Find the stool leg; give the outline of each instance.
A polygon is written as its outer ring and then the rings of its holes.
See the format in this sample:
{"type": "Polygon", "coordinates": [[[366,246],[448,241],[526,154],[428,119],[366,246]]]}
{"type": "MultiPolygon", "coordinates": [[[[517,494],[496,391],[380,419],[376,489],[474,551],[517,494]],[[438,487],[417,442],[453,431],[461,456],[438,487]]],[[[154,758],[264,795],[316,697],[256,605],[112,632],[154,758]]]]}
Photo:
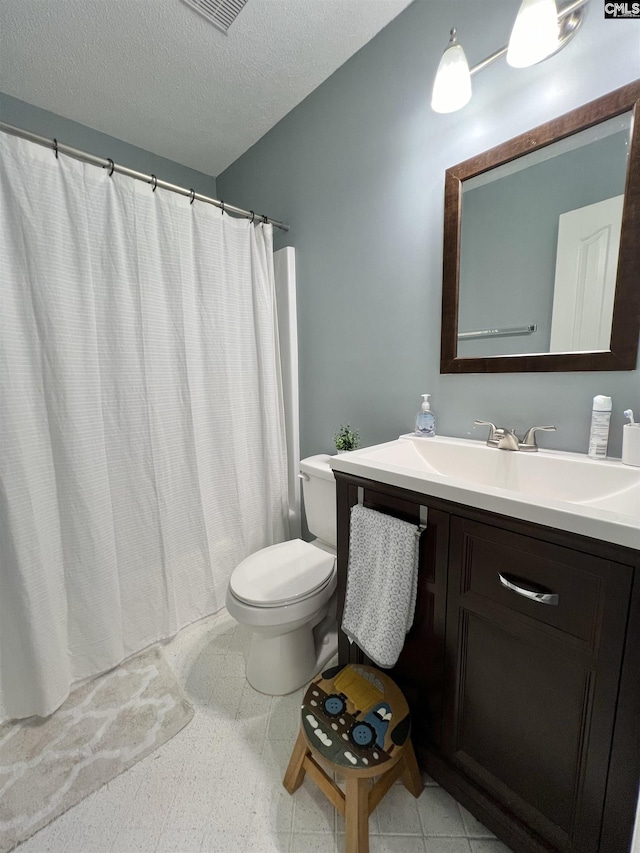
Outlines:
{"type": "Polygon", "coordinates": [[[417,798],[421,795],[424,786],[422,778],[411,741],[409,740],[404,746],[402,759],[404,766],[402,774],[402,781],[405,787],[413,796],[417,798]]]}
{"type": "Polygon", "coordinates": [[[298,789],[304,780],[305,772],[303,765],[304,760],[309,751],[302,731],[300,731],[289,762],[283,781],[283,785],[288,792],[292,794],[298,789]]]}
{"type": "Polygon", "coordinates": [[[369,790],[370,784],[369,780],[348,776],[346,780],[346,797],[345,808],[346,830],[346,853],[369,853],[369,790]]]}

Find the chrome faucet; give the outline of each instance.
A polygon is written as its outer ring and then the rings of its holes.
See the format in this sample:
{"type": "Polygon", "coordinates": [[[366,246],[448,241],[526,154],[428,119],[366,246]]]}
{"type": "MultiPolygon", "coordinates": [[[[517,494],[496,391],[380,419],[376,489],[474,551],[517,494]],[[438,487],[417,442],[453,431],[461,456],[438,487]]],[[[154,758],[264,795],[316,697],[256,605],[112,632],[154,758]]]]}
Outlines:
{"type": "Polygon", "coordinates": [[[502,450],[515,451],[538,452],[538,447],[535,435],[537,431],[556,431],[555,426],[539,426],[531,427],[525,434],[521,442],[517,436],[514,429],[502,427],[496,427],[493,423],[480,420],[475,420],[473,425],[477,426],[484,425],[489,427],[489,434],[487,440],[487,446],[502,450]]]}

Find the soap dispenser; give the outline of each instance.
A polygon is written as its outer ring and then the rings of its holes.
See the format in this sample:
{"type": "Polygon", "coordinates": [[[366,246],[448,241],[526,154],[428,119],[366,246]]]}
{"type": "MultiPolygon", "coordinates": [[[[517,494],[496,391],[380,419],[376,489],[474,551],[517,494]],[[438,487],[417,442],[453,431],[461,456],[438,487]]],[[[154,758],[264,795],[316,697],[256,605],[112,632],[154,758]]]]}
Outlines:
{"type": "Polygon", "coordinates": [[[416,417],[415,428],[415,435],[423,437],[433,437],[436,433],[435,416],[431,409],[429,401],[430,394],[422,394],[423,401],[421,407],[421,411],[419,411],[416,417]]]}

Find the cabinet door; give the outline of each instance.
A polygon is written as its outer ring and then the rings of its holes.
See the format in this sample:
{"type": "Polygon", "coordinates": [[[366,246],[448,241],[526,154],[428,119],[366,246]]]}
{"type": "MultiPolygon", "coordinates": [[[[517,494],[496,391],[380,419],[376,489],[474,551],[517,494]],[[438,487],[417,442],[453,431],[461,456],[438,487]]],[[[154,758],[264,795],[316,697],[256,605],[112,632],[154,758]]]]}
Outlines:
{"type": "MultiPolygon", "coordinates": [[[[427,516],[427,527],[420,540],[418,585],[416,606],[413,624],[407,635],[404,647],[394,668],[388,671],[391,678],[400,686],[406,697],[412,713],[412,737],[417,750],[420,755],[434,746],[439,747],[441,743],[447,570],[449,529],[449,515],[429,508],[427,516]]],[[[365,506],[416,524],[420,523],[420,504],[405,498],[400,491],[392,487],[374,486],[366,481],[353,482],[337,474],[338,554],[338,624],[341,624],[345,598],[349,545],[349,520],[351,507],[359,501],[358,482],[364,482],[360,497],[365,506]]],[[[339,630],[340,662],[370,663],[369,658],[339,630]]]]}
{"type": "Polygon", "coordinates": [[[454,517],[451,524],[450,563],[447,617],[447,689],[443,751],[454,766],[536,836],[544,848],[565,853],[596,853],[598,848],[631,582],[631,568],[493,526],[454,517]],[[549,593],[551,603],[543,603],[524,596],[522,591],[549,593]],[[503,586],[500,575],[515,589],[503,586]]]}
{"type": "Polygon", "coordinates": [[[441,747],[444,674],[444,650],[445,636],[447,563],[449,515],[430,508],[428,513],[427,528],[421,539],[417,597],[413,624],[406,637],[404,646],[395,667],[389,673],[401,688],[406,696],[413,715],[412,738],[420,759],[431,749],[441,747]]]}

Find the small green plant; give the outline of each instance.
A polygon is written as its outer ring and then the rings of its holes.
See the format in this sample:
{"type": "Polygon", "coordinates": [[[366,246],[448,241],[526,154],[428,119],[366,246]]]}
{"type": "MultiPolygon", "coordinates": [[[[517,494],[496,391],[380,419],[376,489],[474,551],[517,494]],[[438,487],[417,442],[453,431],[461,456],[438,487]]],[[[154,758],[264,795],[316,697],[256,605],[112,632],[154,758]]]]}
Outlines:
{"type": "Polygon", "coordinates": [[[339,429],[334,435],[334,440],[335,446],[338,451],[351,451],[357,449],[360,444],[360,439],[359,432],[351,428],[349,424],[344,425],[340,425],[339,429]]]}

